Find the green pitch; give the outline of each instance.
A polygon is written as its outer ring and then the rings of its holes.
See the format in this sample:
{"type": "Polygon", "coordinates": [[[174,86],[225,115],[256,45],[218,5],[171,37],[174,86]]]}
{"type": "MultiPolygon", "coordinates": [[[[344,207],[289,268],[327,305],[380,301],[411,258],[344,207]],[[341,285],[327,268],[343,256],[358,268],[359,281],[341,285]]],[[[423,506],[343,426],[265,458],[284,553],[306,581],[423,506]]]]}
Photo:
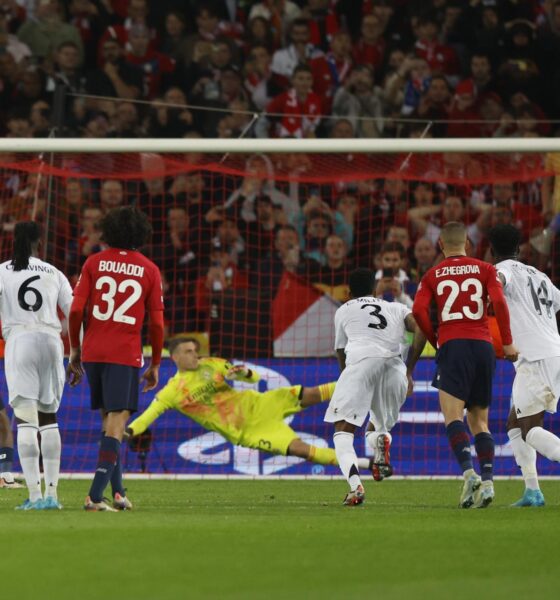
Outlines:
{"type": "Polygon", "coordinates": [[[231,481],[129,482],[129,493],[136,510],[126,513],[86,513],[80,508],[88,485],[85,481],[62,482],[60,492],[65,511],[16,513],[12,507],[25,498],[24,492],[0,490],[0,533],[1,597],[18,599],[97,600],[101,598],[166,600],[171,599],[303,599],[318,600],[346,598],[408,599],[412,598],[471,599],[558,598],[560,535],[560,482],[546,482],[542,485],[548,505],[542,509],[511,509],[507,506],[521,494],[522,482],[496,482],[497,502],[486,510],[456,510],[460,482],[387,481],[367,484],[367,505],[350,508],[339,505],[347,488],[344,481],[231,481]]]}

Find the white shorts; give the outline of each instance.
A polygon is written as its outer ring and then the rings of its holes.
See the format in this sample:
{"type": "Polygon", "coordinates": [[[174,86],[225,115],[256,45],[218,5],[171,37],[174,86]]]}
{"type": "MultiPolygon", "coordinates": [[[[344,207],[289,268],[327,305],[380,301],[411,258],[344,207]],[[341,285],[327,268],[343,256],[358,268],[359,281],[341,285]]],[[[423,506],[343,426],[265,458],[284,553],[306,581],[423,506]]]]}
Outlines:
{"type": "Polygon", "coordinates": [[[343,420],[360,427],[369,413],[371,422],[374,424],[376,431],[390,431],[398,419],[399,411],[405,400],[408,384],[406,374],[406,368],[400,357],[392,358],[366,358],[353,365],[347,366],[341,374],[328,407],[324,420],[331,423],[343,420]]]}
{"type": "Polygon", "coordinates": [[[18,403],[18,398],[37,400],[39,412],[52,413],[57,412],[61,400],[65,379],[65,374],[63,360],[63,344],[61,339],[49,334],[41,332],[26,332],[10,336],[5,346],[5,373],[9,395],[10,406],[18,403]]]}
{"type": "Polygon", "coordinates": [[[544,411],[552,413],[556,413],[560,388],[560,357],[552,357],[530,362],[521,359],[517,367],[512,389],[512,399],[516,414],[518,418],[534,415],[544,411]]]}

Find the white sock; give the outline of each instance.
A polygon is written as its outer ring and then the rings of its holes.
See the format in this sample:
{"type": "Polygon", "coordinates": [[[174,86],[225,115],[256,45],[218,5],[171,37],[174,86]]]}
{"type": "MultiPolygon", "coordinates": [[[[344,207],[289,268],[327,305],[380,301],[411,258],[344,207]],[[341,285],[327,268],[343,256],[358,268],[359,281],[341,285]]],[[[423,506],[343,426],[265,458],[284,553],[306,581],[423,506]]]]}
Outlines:
{"type": "Polygon", "coordinates": [[[341,470],[348,482],[352,491],[356,489],[361,482],[358,472],[358,461],[354,446],[354,434],[346,432],[336,432],[333,437],[336,456],[341,470]]]}
{"type": "Polygon", "coordinates": [[[523,440],[520,428],[513,428],[508,431],[508,435],[517,464],[520,468],[525,482],[526,489],[536,490],[540,489],[538,481],[536,462],[537,458],[537,454],[534,448],[523,440]]]}
{"type": "Polygon", "coordinates": [[[357,464],[359,469],[362,470],[369,470],[370,460],[369,458],[359,458],[358,456],[357,460],[357,464]]]}
{"type": "Polygon", "coordinates": [[[43,462],[45,485],[45,497],[52,497],[57,500],[57,487],[59,478],[61,450],[61,439],[58,424],[54,423],[40,428],[41,438],[41,451],[43,458],[43,462]]]}
{"type": "Polygon", "coordinates": [[[39,464],[39,445],[37,436],[38,432],[38,428],[34,425],[23,423],[17,426],[18,433],[17,438],[17,443],[19,458],[29,492],[29,498],[31,502],[35,501],[42,498],[41,487],[41,478],[39,464]]]}
{"type": "Polygon", "coordinates": [[[526,437],[526,442],[532,446],[536,451],[550,460],[560,462],[560,438],[541,427],[533,427],[528,433],[526,437]]]}
{"type": "Polygon", "coordinates": [[[383,434],[389,438],[390,444],[392,441],[392,437],[390,433],[385,431],[366,431],[366,441],[371,449],[375,452],[377,449],[377,442],[379,435],[383,434]]]}

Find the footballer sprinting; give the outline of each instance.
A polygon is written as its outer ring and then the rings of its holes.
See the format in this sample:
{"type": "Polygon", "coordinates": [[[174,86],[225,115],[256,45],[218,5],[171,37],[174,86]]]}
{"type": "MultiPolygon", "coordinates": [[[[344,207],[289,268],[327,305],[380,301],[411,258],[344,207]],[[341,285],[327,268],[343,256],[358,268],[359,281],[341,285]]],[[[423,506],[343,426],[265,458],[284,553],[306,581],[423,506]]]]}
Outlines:
{"type": "Polygon", "coordinates": [[[58,269],[38,258],[41,233],[39,225],[34,222],[20,222],[15,225],[14,236],[13,258],[0,266],[0,314],[2,321],[2,333],[6,343],[5,354],[6,376],[10,403],[17,421],[17,445],[19,458],[30,497],[16,508],[23,510],[60,509],[57,490],[60,469],[61,439],[56,416],[61,400],[64,385],[63,344],[60,336],[61,325],[57,312],[58,307],[67,317],[72,300],[72,291],[68,280],[58,269]],[[40,454],[42,454],[45,484],[44,498],[41,487],[40,454]],[[39,432],[41,437],[40,447],[38,439],[39,432]]]}
{"type": "Polygon", "coordinates": [[[82,360],[89,384],[92,410],[100,410],[102,418],[102,429],[97,468],[83,508],[88,511],[102,511],[128,510],[133,507],[123,487],[120,448],[127,420],[137,410],[139,389],[140,370],[143,365],[141,334],[146,309],[149,313],[152,354],[151,364],[142,376],[145,392],[156,387],[163,343],[163,305],[161,276],[158,267],[137,250],[148,242],[151,232],[151,226],[145,214],[133,207],[120,207],[110,211],[101,222],[102,240],[110,247],[89,257],[84,264],[74,295],[69,318],[69,332],[71,351],[68,374],[71,385],[77,385],[83,375],[82,360]],[[112,505],[104,501],[104,491],[110,481],[112,489],[112,505]],[[87,307],[87,317],[82,350],[80,342],[80,331],[87,307]]]}
{"type": "Polygon", "coordinates": [[[507,425],[508,434],[517,464],[521,469],[526,488],[522,497],[512,506],[519,507],[536,507],[545,505],[545,501],[538,482],[536,452],[553,461],[560,462],[560,438],[543,428],[545,412],[555,413],[560,393],[560,340],[556,318],[556,314],[560,309],[560,292],[545,274],[533,267],[521,263],[518,259],[520,240],[520,230],[510,225],[499,225],[490,230],[489,237],[496,268],[502,284],[511,315],[511,329],[520,352],[519,361],[515,364],[516,372],[512,389],[512,406],[507,425]]]}
{"type": "Polygon", "coordinates": [[[517,351],[512,341],[508,308],[495,268],[490,264],[466,256],[467,235],[464,223],[449,222],[442,228],[439,243],[445,259],[423,276],[414,301],[413,314],[428,339],[437,350],[437,372],[433,385],[439,389],[439,399],[450,445],[463,474],[464,482],[459,504],[461,508],[486,508],[494,499],[493,474],[495,444],[488,426],[488,414],[492,396],[492,382],[495,365],[495,355],[488,324],[486,298],[491,298],[504,345],[505,358],[512,361],[517,360],[517,351]],[[470,448],[470,439],[464,421],[465,408],[469,428],[474,437],[475,447],[480,466],[480,476],[474,471],[470,448]],[[430,316],[430,304],[433,298],[437,305],[439,330],[436,338],[430,316]]]}
{"type": "MultiPolygon", "coordinates": [[[[243,365],[233,365],[220,357],[199,358],[199,344],[195,338],[179,337],[171,340],[168,346],[171,358],[177,367],[177,372],[158,393],[147,409],[128,426],[127,433],[131,436],[141,435],[160,415],[171,408],[194,420],[208,430],[217,432],[230,442],[234,444],[275,454],[300,457],[311,462],[326,465],[338,465],[334,450],[306,444],[284,420],[287,416],[295,414],[308,407],[330,399],[335,383],[328,383],[313,387],[294,386],[275,389],[262,393],[252,390],[239,391],[232,388],[226,380],[233,380],[251,383],[259,381],[258,373],[243,365]]],[[[371,459],[361,458],[358,465],[365,470],[371,468],[371,459]]]]}
{"type": "Polygon", "coordinates": [[[335,347],[342,372],[325,415],[325,422],[334,423],[335,432],[333,437],[336,455],[340,468],[351,487],[342,504],[350,506],[362,504],[365,498],[364,488],[359,475],[358,462],[354,446],[354,436],[356,429],[362,425],[369,413],[367,441],[374,452],[373,474],[376,479],[393,472],[389,462],[390,431],[397,421],[399,412],[408,394],[412,392],[412,371],[424,347],[426,339],[417,326],[410,309],[403,304],[387,301],[374,297],[375,273],[368,269],[356,269],[349,275],[350,300],[336,310],[335,317],[335,347]],[[414,340],[406,366],[401,357],[401,346],[406,330],[415,332],[414,340]]]}

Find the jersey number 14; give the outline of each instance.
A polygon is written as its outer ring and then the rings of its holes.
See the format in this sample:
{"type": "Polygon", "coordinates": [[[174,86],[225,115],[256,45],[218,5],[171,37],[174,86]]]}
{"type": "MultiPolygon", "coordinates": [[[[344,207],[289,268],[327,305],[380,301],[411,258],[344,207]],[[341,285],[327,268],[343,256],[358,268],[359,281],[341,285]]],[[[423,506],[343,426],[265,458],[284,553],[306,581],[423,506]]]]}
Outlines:
{"type": "Polygon", "coordinates": [[[95,288],[102,291],[101,299],[106,305],[105,311],[97,304],[93,305],[92,315],[97,319],[104,321],[111,319],[115,322],[133,325],[136,323],[136,318],[125,313],[139,300],[142,294],[142,286],[138,281],[130,279],[125,279],[118,284],[113,277],[107,276],[102,276],[96,281],[95,288]],[[130,290],[131,292],[120,305],[116,305],[115,297],[117,293],[125,293],[130,290]]]}

